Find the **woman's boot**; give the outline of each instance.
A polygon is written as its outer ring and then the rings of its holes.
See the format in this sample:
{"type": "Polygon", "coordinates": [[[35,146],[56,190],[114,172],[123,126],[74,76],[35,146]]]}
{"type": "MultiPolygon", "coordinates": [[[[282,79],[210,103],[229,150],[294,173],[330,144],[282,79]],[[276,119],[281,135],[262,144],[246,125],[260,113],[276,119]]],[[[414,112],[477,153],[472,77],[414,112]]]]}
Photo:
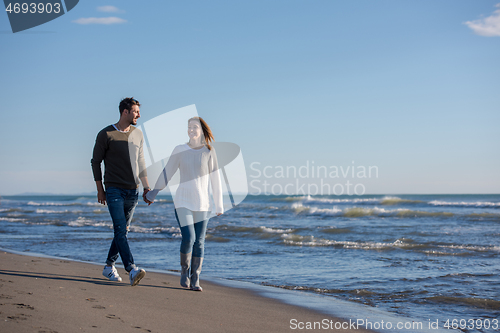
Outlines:
{"type": "Polygon", "coordinates": [[[192,255],[192,253],[185,254],[181,252],[180,254],[181,272],[180,285],[185,288],[189,288],[190,286],[190,270],[192,255]]]}
{"type": "Polygon", "coordinates": [[[202,289],[199,283],[199,277],[201,273],[203,258],[199,257],[192,257],[192,266],[191,270],[192,274],[191,277],[191,289],[195,291],[202,291],[202,289]]]}

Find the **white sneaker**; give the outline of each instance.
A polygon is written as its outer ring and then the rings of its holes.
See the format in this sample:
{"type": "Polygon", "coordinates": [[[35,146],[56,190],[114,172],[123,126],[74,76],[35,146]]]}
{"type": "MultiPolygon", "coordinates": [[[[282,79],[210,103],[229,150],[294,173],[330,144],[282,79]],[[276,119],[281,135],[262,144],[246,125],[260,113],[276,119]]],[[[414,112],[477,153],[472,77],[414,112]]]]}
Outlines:
{"type": "Polygon", "coordinates": [[[144,269],[134,268],[133,270],[129,272],[129,278],[131,286],[133,286],[137,285],[140,281],[146,274],[145,270],[144,269]]]}
{"type": "Polygon", "coordinates": [[[108,265],[104,266],[103,273],[102,271],[103,276],[107,277],[110,281],[116,281],[121,282],[122,280],[122,279],[119,275],[115,267],[113,266],[106,266],[108,265]]]}

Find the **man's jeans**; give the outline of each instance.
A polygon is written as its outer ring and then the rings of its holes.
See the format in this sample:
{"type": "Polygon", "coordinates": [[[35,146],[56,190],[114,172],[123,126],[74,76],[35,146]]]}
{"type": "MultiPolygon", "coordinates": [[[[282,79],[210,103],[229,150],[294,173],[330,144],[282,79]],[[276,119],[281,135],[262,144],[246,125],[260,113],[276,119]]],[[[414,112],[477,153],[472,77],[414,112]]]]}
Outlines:
{"type": "Polygon", "coordinates": [[[106,190],[106,200],[113,223],[114,237],[110,247],[106,263],[108,265],[112,267],[120,255],[124,266],[127,272],[130,272],[135,266],[133,257],[128,244],[127,236],[131,220],[133,216],[134,210],[138,202],[138,189],[125,189],[114,187],[108,187],[106,190]]]}

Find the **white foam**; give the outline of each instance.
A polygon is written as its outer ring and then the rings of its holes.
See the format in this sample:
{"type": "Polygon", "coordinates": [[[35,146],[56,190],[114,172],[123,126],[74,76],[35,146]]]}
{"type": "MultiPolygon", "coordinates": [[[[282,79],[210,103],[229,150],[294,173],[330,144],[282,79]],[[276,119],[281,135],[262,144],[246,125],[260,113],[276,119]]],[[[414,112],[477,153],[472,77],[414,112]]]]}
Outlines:
{"type": "Polygon", "coordinates": [[[139,226],[130,226],[130,230],[131,232],[142,233],[179,233],[180,229],[177,227],[159,227],[147,228],[139,226]]]}
{"type": "Polygon", "coordinates": [[[80,216],[76,220],[68,222],[68,226],[79,227],[86,226],[101,227],[105,226],[109,227],[113,226],[111,222],[99,222],[88,219],[80,216]]]}
{"type": "Polygon", "coordinates": [[[0,217],[0,221],[17,222],[21,222],[26,221],[26,219],[18,218],[4,217],[0,217]]]}
{"type": "Polygon", "coordinates": [[[59,211],[55,210],[41,209],[36,209],[36,213],[41,214],[54,214],[71,213],[82,213],[82,211],[75,211],[65,210],[59,211]]]}
{"type": "Polygon", "coordinates": [[[437,206],[456,206],[477,207],[500,207],[500,202],[480,202],[482,201],[474,202],[463,202],[465,201],[459,202],[448,202],[444,201],[434,200],[435,201],[430,201],[429,204],[437,206]]]}
{"type": "MultiPolygon", "coordinates": [[[[366,198],[346,199],[342,199],[320,198],[314,198],[310,196],[309,196],[304,199],[305,202],[311,203],[315,202],[320,203],[354,203],[375,202],[379,202],[384,199],[387,199],[387,197],[382,199],[378,198],[366,198]]],[[[397,198],[392,198],[395,199],[397,198]]]]}
{"type": "Polygon", "coordinates": [[[263,226],[260,226],[260,228],[263,232],[272,233],[288,233],[293,231],[293,229],[283,229],[271,228],[263,226]]]}

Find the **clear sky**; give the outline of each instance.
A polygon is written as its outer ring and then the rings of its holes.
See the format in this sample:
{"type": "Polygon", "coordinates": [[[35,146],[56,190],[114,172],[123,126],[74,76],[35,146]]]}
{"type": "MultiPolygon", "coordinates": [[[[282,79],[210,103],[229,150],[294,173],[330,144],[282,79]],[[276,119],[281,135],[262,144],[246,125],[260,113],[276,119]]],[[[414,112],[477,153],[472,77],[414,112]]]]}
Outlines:
{"type": "MultiPolygon", "coordinates": [[[[52,21],[24,32],[12,34],[6,13],[0,14],[0,87],[2,123],[0,153],[0,195],[29,192],[82,193],[96,190],[89,165],[95,138],[100,129],[118,120],[118,104],[121,98],[133,96],[142,103],[140,124],[168,111],[195,104],[199,113],[211,126],[217,140],[237,143],[241,148],[250,180],[266,180],[257,176],[267,165],[270,183],[286,185],[296,179],[275,177],[279,167],[297,168],[308,165],[343,168],[376,165],[379,177],[363,178],[351,177],[351,183],[363,183],[367,193],[393,194],[406,193],[500,193],[500,1],[441,0],[383,1],[288,0],[168,1],[143,2],[121,1],[82,1],[70,12],[52,21]]],[[[330,184],[345,183],[348,178],[325,178],[330,184]]],[[[312,177],[301,182],[320,182],[312,177]]]]}

